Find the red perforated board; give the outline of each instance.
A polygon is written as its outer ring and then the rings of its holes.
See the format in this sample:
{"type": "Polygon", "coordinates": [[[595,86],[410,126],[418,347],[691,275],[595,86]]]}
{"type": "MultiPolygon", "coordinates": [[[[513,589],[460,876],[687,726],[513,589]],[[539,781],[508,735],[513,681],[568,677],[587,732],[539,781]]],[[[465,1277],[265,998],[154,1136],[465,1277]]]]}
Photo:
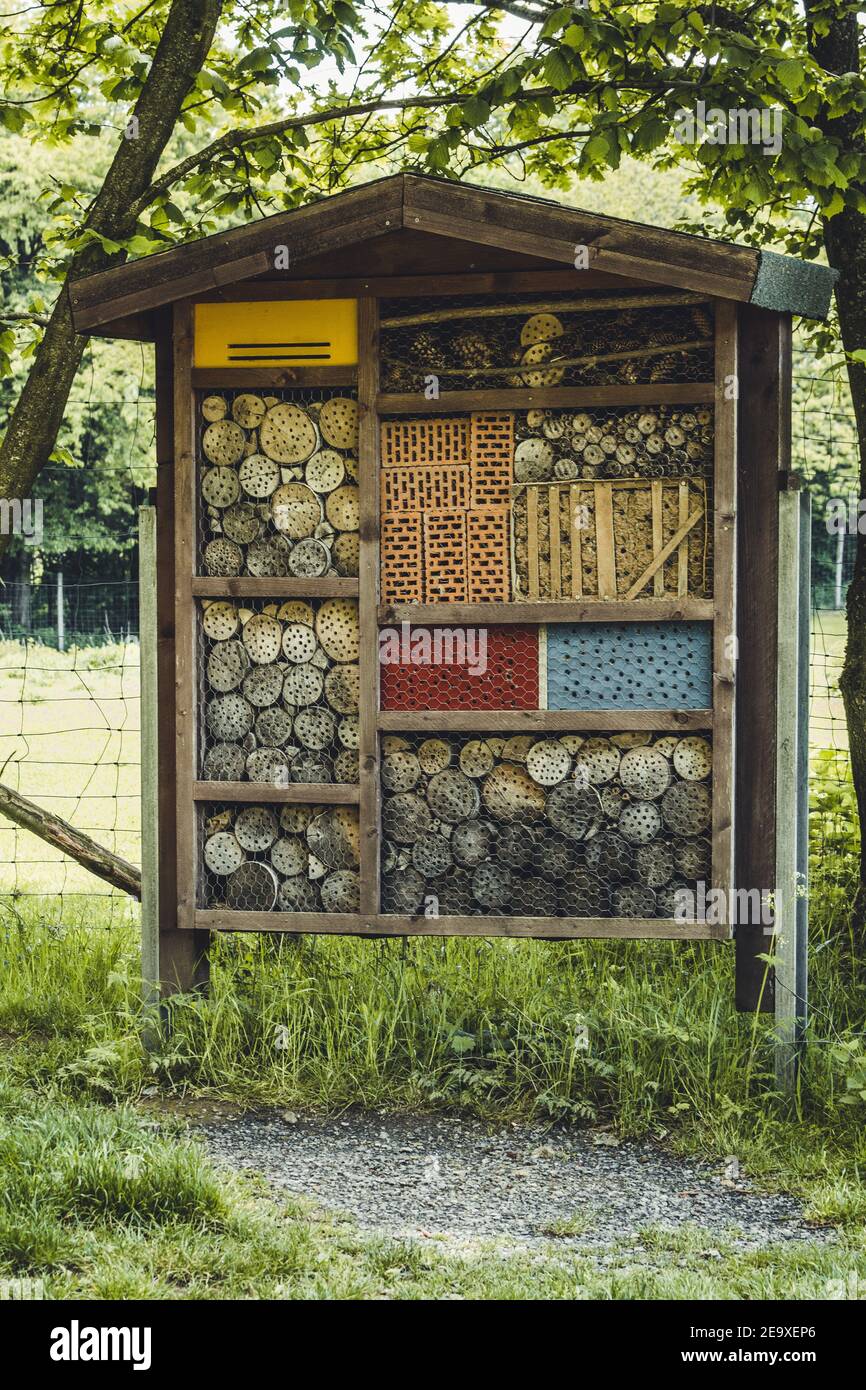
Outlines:
{"type": "Polygon", "coordinates": [[[532,709],[538,708],[538,629],[534,627],[506,626],[421,628],[409,626],[380,629],[380,701],[382,709],[409,710],[483,709],[488,710],[532,709]],[[422,633],[430,634],[428,651],[413,645],[413,636],[422,633]],[[398,662],[394,660],[396,639],[400,642],[398,662]],[[417,664],[410,659],[414,648],[419,659],[417,664]],[[439,655],[440,661],[426,659],[439,655]],[[437,652],[436,631],[440,634],[437,652]],[[387,645],[381,634],[388,634],[387,645]],[[457,634],[463,633],[463,645],[457,634]]]}

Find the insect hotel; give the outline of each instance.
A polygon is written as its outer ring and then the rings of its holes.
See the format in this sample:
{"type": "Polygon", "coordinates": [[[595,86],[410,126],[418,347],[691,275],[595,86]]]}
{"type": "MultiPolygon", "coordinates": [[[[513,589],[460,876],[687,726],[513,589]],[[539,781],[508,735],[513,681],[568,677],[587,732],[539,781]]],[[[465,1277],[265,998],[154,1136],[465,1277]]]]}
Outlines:
{"type": "MultiPolygon", "coordinates": [[[[820,266],[589,214],[546,201],[404,174],[80,280],[70,287],[77,330],[156,343],[159,908],[162,978],[185,988],[200,974],[209,932],[232,930],[345,933],[729,939],[729,913],[705,910],[706,895],[770,889],[781,912],[803,865],[800,734],[800,505],[790,467],[791,315],[825,316],[833,274],[820,266]],[[684,919],[676,906],[686,889],[698,908],[684,919]]],[[[741,1006],[755,1008],[767,933],[759,921],[736,929],[741,1006]]]]}

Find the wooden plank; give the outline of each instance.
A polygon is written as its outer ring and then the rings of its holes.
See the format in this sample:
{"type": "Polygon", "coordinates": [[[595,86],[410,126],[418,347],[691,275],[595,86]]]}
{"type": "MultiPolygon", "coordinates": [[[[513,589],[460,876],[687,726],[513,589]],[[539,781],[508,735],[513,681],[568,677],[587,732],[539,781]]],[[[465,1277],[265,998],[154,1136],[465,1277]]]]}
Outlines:
{"type": "Polygon", "coordinates": [[[774,959],[775,1032],[774,1067],[778,1087],[789,1095],[795,1090],[799,1048],[797,981],[798,907],[799,701],[800,631],[800,498],[797,490],[782,490],[778,495],[778,605],[776,767],[776,815],[775,838],[776,873],[773,911],[774,931],[768,948],[774,959]]]}
{"type": "Polygon", "coordinates": [[[569,506],[572,584],[571,589],[572,598],[580,599],[582,595],[582,535],[580,505],[581,488],[579,483],[570,485],[569,506]]]}
{"type": "Polygon", "coordinates": [[[379,911],[380,849],[380,799],[378,765],[379,644],[377,612],[379,593],[379,463],[380,429],[375,403],[379,384],[379,305],[371,296],[359,299],[358,316],[359,350],[358,392],[359,414],[359,487],[360,491],[359,552],[360,699],[359,713],[360,808],[359,812],[360,846],[361,912],[370,916],[379,911]]]}
{"type": "Polygon", "coordinates": [[[286,368],[268,368],[255,366],[247,368],[218,367],[212,368],[194,368],[191,375],[193,389],[292,388],[354,386],[357,379],[357,369],[350,366],[329,366],[286,368]]]}
{"type": "Polygon", "coordinates": [[[140,703],[141,899],[140,919],[142,996],[145,1006],[153,1005],[159,997],[159,803],[157,570],[157,531],[155,506],[144,506],[139,509],[139,635],[140,703]]]}
{"type": "Polygon", "coordinates": [[[338,935],[381,936],[464,936],[563,939],[607,939],[727,940],[723,929],[705,922],[679,923],[671,919],[627,918],[562,918],[492,917],[406,918],[382,915],[366,917],[361,915],[265,912],[236,912],[214,909],[196,912],[196,924],[212,931],[278,931],[338,935]]]}
{"type": "Polygon", "coordinates": [[[192,926],[196,902],[197,853],[196,814],[191,790],[197,773],[197,735],[195,626],[196,614],[192,596],[192,582],[195,566],[196,509],[195,460],[195,402],[190,380],[193,339],[192,304],[185,300],[174,305],[174,352],[175,566],[176,758],[177,911],[179,928],[192,926]]]}
{"type": "MultiPolygon", "coordinates": [[[[107,303],[97,302],[86,304],[82,302],[82,293],[76,288],[85,281],[71,283],[69,293],[73,308],[73,319],[77,332],[87,332],[119,317],[129,319],[158,307],[197,295],[200,291],[221,284],[222,278],[219,267],[204,265],[197,269],[173,279],[164,286],[155,275],[151,283],[125,293],[116,293],[107,303]]],[[[234,262],[231,271],[232,279],[238,281],[262,273],[271,267],[267,253],[257,252],[234,262]]],[[[128,262],[128,269],[140,265],[140,261],[128,262]]],[[[156,262],[157,257],[145,257],[147,262],[156,262]]],[[[115,269],[124,271],[127,265],[115,269]]],[[[99,272],[107,275],[113,272],[99,272]]]]}
{"type": "MultiPolygon", "coordinates": [[[[518,318],[539,314],[584,313],[691,305],[707,303],[707,299],[695,294],[673,294],[655,291],[649,291],[638,294],[580,295],[570,300],[554,299],[526,299],[519,303],[466,306],[454,305],[419,310],[412,314],[400,314],[382,319],[380,325],[381,330],[421,325],[432,322],[464,322],[469,318],[475,323],[481,320],[493,318],[518,318]]],[[[435,286],[427,285],[427,292],[439,289],[438,279],[435,286]]]]}
{"type": "MultiPolygon", "coordinates": [[[[775,843],[776,709],[778,606],[778,472],[790,470],[791,350],[791,319],[766,310],[748,307],[738,310],[738,418],[737,627],[738,646],[735,757],[737,792],[735,831],[735,881],[737,889],[771,890],[776,882],[775,843]]],[[[736,934],[736,1008],[741,1011],[774,1011],[773,976],[760,956],[768,953],[772,942],[761,925],[739,924],[736,934]]]]}
{"type": "MultiPolygon", "coordinates": [[[[207,291],[197,297],[206,302],[268,301],[286,298],[319,299],[370,296],[381,299],[398,298],[420,298],[430,294],[430,274],[374,274],[366,276],[351,275],[301,279],[283,274],[276,278],[262,278],[207,291]]],[[[528,269],[454,273],[437,272],[435,291],[440,296],[504,294],[639,288],[652,288],[649,281],[592,271],[528,269]]]]}
{"type": "Polygon", "coordinates": [[[696,524],[704,515],[703,508],[696,508],[665,545],[654,556],[651,562],[634,583],[626,595],[626,599],[630,601],[634,599],[646,585],[651,577],[658,572],[673,552],[696,524]]]}
{"type": "Polygon", "coordinates": [[[558,600],[561,594],[560,520],[560,487],[556,485],[550,485],[548,491],[549,546],[550,566],[550,599],[558,600]]]}
{"type": "Polygon", "coordinates": [[[715,315],[716,334],[715,365],[717,392],[714,416],[713,566],[716,615],[713,631],[713,799],[711,841],[712,847],[712,886],[729,894],[733,886],[734,746],[736,619],[737,406],[737,308],[728,302],[718,302],[715,315]]]}
{"type": "Polygon", "coordinates": [[[197,576],[192,579],[191,590],[193,595],[203,597],[264,598],[316,597],[326,598],[339,597],[357,597],[359,590],[359,581],[355,578],[332,578],[300,579],[287,577],[273,578],[261,578],[248,576],[222,577],[197,576]]]}
{"type": "Polygon", "coordinates": [[[379,730],[391,732],[422,731],[426,732],[471,731],[568,731],[579,732],[585,730],[686,730],[711,729],[713,721],[712,710],[609,710],[585,711],[540,709],[536,710],[519,710],[420,710],[412,711],[396,710],[380,711],[378,718],[379,730]]]}
{"type": "Polygon", "coordinates": [[[192,794],[195,801],[271,803],[278,804],[358,804],[360,795],[358,784],[318,783],[302,783],[283,786],[262,783],[197,780],[193,783],[192,794]]]}
{"type": "Polygon", "coordinates": [[[539,595],[539,561],[538,538],[538,495],[536,489],[530,489],[527,493],[527,579],[529,596],[530,600],[537,599],[539,595]]]}
{"type": "Polygon", "coordinates": [[[417,415],[446,413],[457,410],[523,410],[531,408],[554,408],[679,405],[712,403],[714,396],[714,383],[615,384],[604,386],[531,388],[498,388],[443,392],[435,400],[427,400],[418,393],[381,393],[376,400],[377,408],[382,415],[417,415]]]}
{"type": "MultiPolygon", "coordinates": [[[[662,494],[662,483],[660,479],[654,479],[651,483],[652,542],[654,555],[658,554],[664,546],[663,525],[662,494]]],[[[653,576],[653,592],[656,597],[664,597],[664,566],[659,564],[653,576]]]]}
{"type": "Polygon", "coordinates": [[[389,625],[406,621],[417,624],[444,623],[476,624],[638,621],[707,621],[713,619],[714,607],[712,600],[689,597],[683,599],[668,597],[661,600],[652,598],[620,599],[613,601],[585,598],[581,601],[570,600],[530,602],[526,601],[502,603],[486,602],[471,604],[413,604],[403,603],[383,604],[379,606],[379,622],[389,625]]]}
{"type": "MultiPolygon", "coordinates": [[[[677,593],[680,598],[688,594],[688,586],[689,578],[688,574],[689,544],[685,534],[678,551],[677,578],[677,593]]],[[[688,481],[684,479],[679,481],[678,498],[678,527],[682,528],[687,521],[689,513],[689,488],[688,481]]]]}
{"type": "Polygon", "coordinates": [[[611,486],[607,483],[593,483],[596,544],[596,555],[598,596],[600,600],[608,600],[617,598],[615,547],[611,486]]]}

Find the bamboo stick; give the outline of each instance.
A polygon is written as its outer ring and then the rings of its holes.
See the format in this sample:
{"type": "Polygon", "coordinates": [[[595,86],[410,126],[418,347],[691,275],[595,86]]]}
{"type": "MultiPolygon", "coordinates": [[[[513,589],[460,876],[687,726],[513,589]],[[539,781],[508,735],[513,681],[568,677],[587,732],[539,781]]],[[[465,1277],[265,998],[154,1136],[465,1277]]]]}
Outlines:
{"type": "Polygon", "coordinates": [[[694,292],[656,295],[648,294],[614,296],[604,299],[596,297],[565,301],[546,300],[510,305],[459,306],[422,312],[418,314],[382,319],[380,327],[384,329],[419,326],[425,324],[455,320],[515,316],[526,314],[551,313],[598,312],[610,309],[622,309],[695,305],[710,302],[708,298],[694,292]]]}
{"type": "Polygon", "coordinates": [[[401,359],[384,356],[383,361],[389,366],[395,366],[424,374],[429,373],[440,376],[486,377],[500,375],[524,376],[532,373],[547,372],[575,366],[593,366],[600,363],[638,359],[705,349],[713,346],[713,339],[702,339],[682,343],[603,354],[598,354],[573,358],[550,358],[538,363],[514,363],[507,366],[490,367],[429,366],[409,363],[401,359]]]}

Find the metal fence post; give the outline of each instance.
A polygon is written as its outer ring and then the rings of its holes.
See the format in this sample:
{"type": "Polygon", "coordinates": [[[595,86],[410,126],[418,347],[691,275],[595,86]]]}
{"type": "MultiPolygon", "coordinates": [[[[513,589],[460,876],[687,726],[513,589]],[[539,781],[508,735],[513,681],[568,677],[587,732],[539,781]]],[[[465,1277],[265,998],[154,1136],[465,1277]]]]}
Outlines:
{"type": "MultiPolygon", "coordinates": [[[[140,668],[141,788],[141,851],[142,873],[141,908],[141,969],[143,984],[143,1001],[146,1006],[157,1006],[160,995],[158,845],[157,630],[156,592],[157,588],[156,511],[152,505],[139,508],[139,612],[140,668]]],[[[145,1029],[145,1045],[150,1043],[145,1029]]]]}

